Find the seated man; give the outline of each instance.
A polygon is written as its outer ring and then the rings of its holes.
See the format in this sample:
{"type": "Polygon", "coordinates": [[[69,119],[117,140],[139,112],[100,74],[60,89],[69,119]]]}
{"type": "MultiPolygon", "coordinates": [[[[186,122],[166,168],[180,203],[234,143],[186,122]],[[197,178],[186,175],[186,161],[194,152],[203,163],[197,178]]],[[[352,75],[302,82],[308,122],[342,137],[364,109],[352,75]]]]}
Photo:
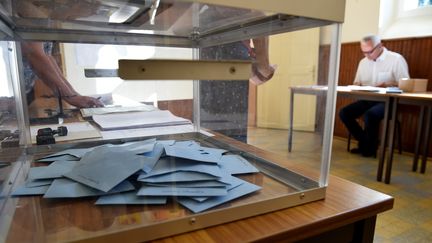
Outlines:
{"type": "MultiPolygon", "coordinates": [[[[361,49],[365,57],[360,61],[354,81],[354,85],[383,87],[396,86],[401,78],[409,78],[408,67],[406,61],[400,54],[387,50],[382,44],[379,37],[374,35],[368,35],[361,40],[361,49]]],[[[341,109],[339,114],[342,121],[350,132],[358,142],[358,147],[351,150],[352,153],[361,154],[366,157],[375,155],[378,144],[378,135],[379,125],[384,116],[384,103],[373,101],[360,100],[341,109]],[[358,123],[356,119],[364,115],[364,130],[358,123]]]]}

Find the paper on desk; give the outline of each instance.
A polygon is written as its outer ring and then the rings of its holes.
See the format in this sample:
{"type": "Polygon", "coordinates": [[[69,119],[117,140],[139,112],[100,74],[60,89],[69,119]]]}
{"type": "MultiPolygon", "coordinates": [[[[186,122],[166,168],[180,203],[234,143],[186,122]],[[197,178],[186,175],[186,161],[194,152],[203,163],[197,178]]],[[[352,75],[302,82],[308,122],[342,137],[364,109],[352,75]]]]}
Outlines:
{"type": "Polygon", "coordinates": [[[212,148],[202,147],[196,148],[192,147],[191,149],[190,147],[176,146],[175,144],[170,146],[165,146],[165,151],[168,156],[172,156],[175,157],[188,159],[203,162],[214,163],[218,163],[222,157],[222,153],[226,152],[226,150],[212,148]]]}
{"type": "Polygon", "coordinates": [[[37,187],[42,186],[51,185],[54,179],[40,179],[36,180],[27,180],[25,183],[25,187],[29,188],[32,187],[37,187]]]}
{"type": "Polygon", "coordinates": [[[136,195],[143,196],[220,196],[227,195],[227,188],[217,188],[213,187],[209,188],[198,187],[194,188],[185,188],[176,186],[170,187],[145,186],[142,186],[136,195]]]}
{"type": "Polygon", "coordinates": [[[61,125],[57,124],[44,125],[30,126],[31,136],[31,140],[33,144],[36,144],[36,137],[38,129],[46,128],[48,127],[55,130],[60,126],[66,126],[68,130],[67,136],[60,136],[54,135],[56,142],[76,140],[92,138],[98,138],[102,136],[98,129],[97,129],[87,122],[73,122],[71,123],[65,123],[61,125]]]}
{"type": "Polygon", "coordinates": [[[55,161],[48,166],[44,166],[32,167],[29,169],[28,178],[32,180],[43,179],[48,179],[59,178],[63,176],[65,174],[71,171],[75,166],[77,162],[75,161],[55,161]]]}
{"type": "Polygon", "coordinates": [[[173,115],[170,111],[166,110],[153,110],[155,111],[141,112],[135,112],[119,113],[99,115],[94,115],[93,120],[99,125],[102,130],[109,130],[128,129],[133,128],[156,127],[161,126],[182,125],[191,123],[189,120],[173,115]]]}
{"type": "Polygon", "coordinates": [[[135,191],[131,191],[133,192],[128,192],[120,193],[109,195],[99,197],[99,199],[94,203],[97,205],[115,205],[122,204],[120,205],[137,204],[166,204],[167,200],[167,197],[161,196],[137,196],[135,191]]]}
{"type": "Polygon", "coordinates": [[[385,92],[385,88],[378,87],[372,86],[362,86],[352,85],[348,85],[347,88],[352,91],[357,91],[374,92],[385,92]]]}
{"type": "Polygon", "coordinates": [[[46,185],[34,187],[27,187],[24,185],[15,189],[11,194],[13,196],[26,196],[37,195],[41,195],[45,194],[48,189],[50,186],[51,185],[46,185]]]}
{"type": "Polygon", "coordinates": [[[68,154],[65,155],[57,156],[53,157],[43,158],[36,160],[36,162],[46,162],[63,161],[77,161],[80,159],[76,157],[68,154]]]}
{"type": "Polygon", "coordinates": [[[80,162],[69,172],[64,175],[66,177],[86,185],[102,191],[107,192],[124,180],[144,167],[145,157],[128,153],[128,151],[120,147],[101,146],[84,155],[80,162]]]}
{"type": "Polygon", "coordinates": [[[222,170],[226,171],[232,175],[235,174],[256,173],[260,171],[254,167],[251,163],[241,156],[237,155],[223,155],[220,160],[219,165],[220,166],[222,170]]]}
{"type": "Polygon", "coordinates": [[[131,183],[126,180],[117,185],[113,188],[107,192],[104,192],[87,186],[69,179],[63,178],[57,179],[51,184],[46,192],[43,197],[46,198],[72,198],[93,196],[97,196],[128,191],[134,190],[135,189],[131,183]]]}
{"type": "Polygon", "coordinates": [[[228,194],[224,196],[209,197],[208,199],[201,202],[195,200],[191,198],[185,197],[180,197],[176,199],[179,203],[189,209],[195,213],[198,213],[221,204],[235,199],[261,189],[262,188],[251,183],[244,181],[242,184],[228,191],[228,194]]]}
{"type": "Polygon", "coordinates": [[[202,173],[209,174],[215,177],[221,177],[222,173],[220,168],[217,164],[203,163],[198,163],[195,161],[188,160],[180,158],[165,157],[160,159],[155,165],[151,171],[145,175],[141,175],[138,179],[142,179],[169,173],[180,171],[185,171],[198,172],[202,173]]]}
{"type": "MultiPolygon", "coordinates": [[[[187,171],[179,171],[177,172],[176,172],[154,176],[147,178],[143,178],[141,180],[138,176],[138,181],[153,183],[170,182],[176,182],[197,181],[201,181],[216,180],[219,178],[209,174],[187,171]]],[[[145,176],[145,172],[139,176],[145,176]]]]}
{"type": "Polygon", "coordinates": [[[100,115],[113,113],[134,112],[142,111],[143,112],[156,110],[157,108],[151,105],[141,104],[137,106],[114,106],[108,107],[88,108],[84,108],[80,109],[81,114],[83,118],[90,117],[96,115],[100,115]]]}

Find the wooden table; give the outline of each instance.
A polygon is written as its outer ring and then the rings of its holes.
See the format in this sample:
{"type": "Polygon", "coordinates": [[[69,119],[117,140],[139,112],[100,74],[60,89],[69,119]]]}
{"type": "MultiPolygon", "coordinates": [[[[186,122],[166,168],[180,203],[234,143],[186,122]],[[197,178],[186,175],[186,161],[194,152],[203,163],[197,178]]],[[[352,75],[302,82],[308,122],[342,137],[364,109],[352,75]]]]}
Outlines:
{"type": "Polygon", "coordinates": [[[159,240],[155,242],[248,242],[255,241],[262,242],[281,241],[288,242],[306,240],[312,242],[373,242],[376,215],[392,208],[394,201],[392,197],[386,195],[331,175],[330,183],[327,189],[327,195],[325,200],[309,203],[305,205],[290,208],[209,228],[159,240]]]}
{"type": "MultiPolygon", "coordinates": [[[[421,93],[411,93],[393,94],[394,99],[394,103],[392,111],[392,114],[396,115],[397,113],[398,104],[404,104],[420,106],[421,110],[420,111],[415,144],[412,171],[417,171],[419,155],[420,155],[420,146],[423,145],[421,155],[422,153],[422,158],[420,172],[425,174],[430,139],[431,135],[432,111],[432,92],[425,92],[421,93]]],[[[390,130],[391,137],[389,139],[389,156],[386,164],[385,182],[389,184],[391,179],[392,161],[394,145],[393,136],[395,128],[394,121],[391,121],[390,130]]]]}
{"type": "MultiPolygon", "coordinates": [[[[381,92],[352,91],[346,87],[342,86],[337,86],[337,95],[340,96],[348,97],[360,100],[365,100],[383,102],[385,105],[385,111],[383,120],[384,122],[381,133],[380,146],[378,154],[379,164],[378,162],[377,177],[377,181],[381,181],[383,176],[385,159],[385,149],[387,142],[388,137],[393,138],[393,134],[389,134],[389,132],[394,132],[394,128],[389,130],[389,126],[391,118],[396,116],[389,116],[389,112],[391,109],[394,102],[393,94],[389,94],[381,92]]],[[[327,86],[296,86],[289,89],[291,89],[289,118],[290,122],[288,138],[288,151],[291,152],[292,148],[293,126],[293,120],[294,100],[295,94],[308,94],[320,96],[325,96],[327,92],[327,86]]],[[[389,146],[393,146],[393,142],[389,146]]]]}
{"type": "MultiPolygon", "coordinates": [[[[406,104],[420,106],[421,110],[417,131],[412,171],[417,171],[420,150],[420,146],[423,145],[422,150],[422,158],[420,172],[425,173],[429,145],[432,129],[431,130],[432,116],[432,92],[416,93],[404,93],[400,94],[392,93],[375,92],[351,91],[343,86],[337,86],[337,92],[338,96],[344,96],[360,100],[367,100],[385,102],[385,107],[384,122],[381,133],[380,146],[378,154],[379,164],[378,162],[377,177],[378,182],[382,180],[385,166],[384,183],[389,184],[391,180],[391,174],[393,157],[395,126],[396,119],[390,119],[397,116],[398,104],[406,104]],[[386,161],[386,145],[388,146],[389,152],[386,161]]],[[[290,121],[290,125],[288,141],[288,149],[290,152],[292,148],[293,118],[294,94],[308,94],[322,96],[326,94],[327,90],[327,86],[297,86],[291,88],[290,121]]]]}

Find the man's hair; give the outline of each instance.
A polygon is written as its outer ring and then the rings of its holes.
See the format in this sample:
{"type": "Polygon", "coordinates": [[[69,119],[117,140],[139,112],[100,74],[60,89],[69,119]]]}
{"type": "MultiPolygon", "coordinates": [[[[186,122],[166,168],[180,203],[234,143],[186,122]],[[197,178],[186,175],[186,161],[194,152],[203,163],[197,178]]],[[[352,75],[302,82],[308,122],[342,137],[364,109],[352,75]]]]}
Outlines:
{"type": "Polygon", "coordinates": [[[369,41],[373,44],[373,48],[374,47],[381,43],[381,41],[380,37],[376,35],[370,34],[371,35],[367,35],[363,37],[361,41],[364,42],[369,42],[369,41]]]}

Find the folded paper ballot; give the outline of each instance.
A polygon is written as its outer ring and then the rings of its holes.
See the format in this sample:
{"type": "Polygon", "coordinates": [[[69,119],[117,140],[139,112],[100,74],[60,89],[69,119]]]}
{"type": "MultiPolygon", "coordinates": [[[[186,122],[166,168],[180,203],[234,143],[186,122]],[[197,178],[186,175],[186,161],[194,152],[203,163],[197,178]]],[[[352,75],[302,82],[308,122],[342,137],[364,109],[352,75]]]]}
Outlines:
{"type": "Polygon", "coordinates": [[[222,173],[220,168],[217,164],[203,163],[198,163],[195,161],[180,158],[170,157],[164,157],[159,160],[150,172],[145,175],[142,175],[138,178],[142,179],[160,175],[180,171],[185,171],[198,172],[207,174],[211,175],[215,177],[221,177],[222,173]]]}
{"type": "Polygon", "coordinates": [[[143,185],[136,195],[143,196],[209,196],[207,197],[214,196],[222,196],[227,194],[227,188],[217,188],[213,187],[209,188],[200,187],[192,188],[186,188],[175,186],[169,187],[165,187],[149,186],[143,185]]]}
{"type": "Polygon", "coordinates": [[[221,158],[223,153],[227,151],[226,150],[218,149],[203,147],[192,147],[176,146],[176,144],[169,146],[165,146],[165,151],[168,156],[171,156],[175,157],[188,159],[202,162],[217,163],[219,162],[221,158]]]}
{"type": "MultiPolygon", "coordinates": [[[[226,188],[228,191],[233,189],[234,188],[239,186],[245,182],[245,181],[230,175],[226,174],[224,174],[222,178],[219,179],[220,182],[227,184],[227,186],[226,188]]],[[[203,201],[209,198],[210,197],[197,196],[199,197],[189,197],[197,201],[201,202],[203,201]]]]}
{"type": "Polygon", "coordinates": [[[221,169],[227,171],[227,172],[232,175],[237,174],[256,173],[260,171],[254,167],[251,163],[244,158],[238,155],[223,155],[220,160],[219,165],[221,169]]]}
{"type": "Polygon", "coordinates": [[[55,179],[46,179],[30,180],[32,179],[25,181],[25,187],[29,188],[33,187],[37,187],[42,186],[51,185],[54,180],[55,179]]]}
{"type": "Polygon", "coordinates": [[[75,166],[77,162],[75,161],[54,161],[54,162],[47,166],[32,167],[29,169],[28,178],[31,180],[48,179],[59,178],[63,176],[65,174],[71,171],[75,166]]]}
{"type": "Polygon", "coordinates": [[[153,110],[155,111],[141,112],[135,112],[119,113],[99,115],[93,115],[93,119],[99,126],[103,130],[111,130],[128,129],[135,128],[154,127],[165,126],[191,124],[189,120],[173,115],[170,111],[166,110],[153,110]]]}
{"type": "Polygon", "coordinates": [[[154,176],[146,178],[141,177],[146,175],[145,174],[141,174],[138,178],[137,180],[139,181],[152,183],[171,182],[184,182],[197,181],[201,181],[218,180],[219,178],[220,177],[216,177],[209,174],[197,172],[187,171],[176,171],[178,172],[173,172],[171,173],[154,176]]]}
{"type": "Polygon", "coordinates": [[[228,191],[228,194],[224,196],[209,197],[209,198],[201,202],[187,197],[181,197],[175,198],[179,203],[189,209],[195,213],[198,213],[221,204],[232,200],[261,189],[262,188],[253,184],[245,181],[242,184],[228,191]]]}
{"type": "Polygon", "coordinates": [[[107,192],[105,192],[95,189],[74,181],[64,178],[60,178],[62,179],[57,179],[51,184],[46,192],[43,197],[46,198],[75,198],[82,197],[97,196],[128,191],[131,191],[135,189],[133,185],[127,180],[122,182],[107,192]]]}
{"type": "Polygon", "coordinates": [[[128,150],[121,147],[102,146],[97,148],[96,148],[90,153],[85,154],[79,163],[69,172],[64,175],[65,177],[102,191],[107,192],[124,180],[144,167],[146,157],[133,154],[128,154],[128,150]]]}
{"type": "Polygon", "coordinates": [[[69,155],[79,159],[79,158],[83,157],[86,153],[93,150],[94,148],[92,147],[90,148],[83,148],[73,149],[69,149],[45,156],[42,158],[47,158],[60,157],[65,155],[69,155]]]}
{"type": "Polygon", "coordinates": [[[28,187],[24,185],[15,189],[11,194],[13,196],[27,196],[38,195],[44,195],[50,186],[51,185],[45,185],[34,187],[28,187]]]}
{"type": "Polygon", "coordinates": [[[217,180],[213,180],[213,181],[198,181],[184,182],[173,182],[151,183],[145,183],[145,185],[152,186],[156,186],[163,187],[167,186],[167,187],[171,186],[175,186],[188,188],[203,187],[224,187],[224,188],[230,185],[230,184],[217,180]]]}
{"type": "Polygon", "coordinates": [[[133,192],[116,193],[116,194],[107,195],[99,197],[97,201],[94,203],[97,205],[117,205],[140,204],[138,205],[145,204],[166,204],[167,200],[167,197],[163,196],[138,196],[135,191],[131,191],[133,192]]]}
{"type": "Polygon", "coordinates": [[[57,156],[51,157],[46,157],[36,160],[36,162],[45,162],[62,161],[77,161],[80,159],[76,157],[68,154],[66,154],[64,155],[57,156]]]}
{"type": "Polygon", "coordinates": [[[53,162],[47,166],[39,166],[30,168],[27,180],[24,185],[14,190],[12,195],[18,196],[33,195],[41,195],[45,198],[73,198],[95,196],[100,196],[95,205],[136,204],[166,204],[168,196],[174,196],[179,203],[194,212],[199,212],[256,191],[261,188],[231,175],[235,174],[255,173],[259,171],[247,160],[240,155],[226,154],[227,150],[201,146],[198,142],[191,140],[182,141],[147,139],[147,140],[131,142],[120,144],[107,144],[89,148],[69,149],[51,154],[35,162],[53,162]]]}

